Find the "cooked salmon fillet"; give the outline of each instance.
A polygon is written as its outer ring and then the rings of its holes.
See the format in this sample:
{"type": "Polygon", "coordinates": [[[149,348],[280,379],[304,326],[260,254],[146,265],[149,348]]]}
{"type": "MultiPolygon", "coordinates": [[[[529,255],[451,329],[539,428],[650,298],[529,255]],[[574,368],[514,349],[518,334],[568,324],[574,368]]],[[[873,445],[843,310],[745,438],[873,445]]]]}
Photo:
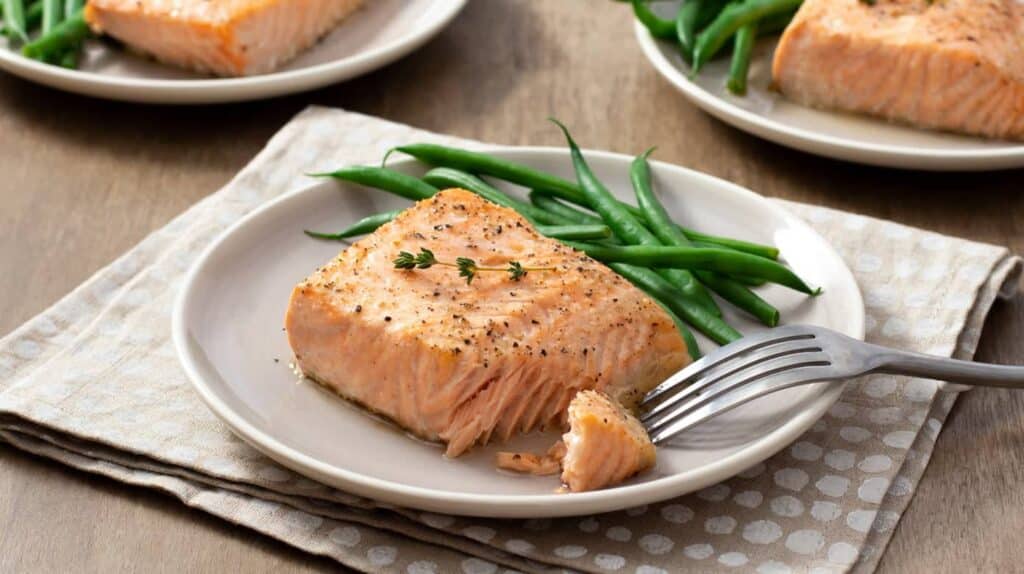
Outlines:
{"type": "Polygon", "coordinates": [[[561,480],[573,491],[595,490],[616,484],[638,473],[653,467],[656,461],[655,448],[642,425],[637,418],[604,393],[589,390],[580,392],[572,401],[568,410],[569,431],[563,437],[566,452],[562,462],[561,480]]]}
{"type": "Polygon", "coordinates": [[[418,436],[447,443],[447,455],[457,456],[476,444],[542,428],[565,428],[567,406],[580,389],[600,389],[626,404],[634,404],[646,391],[689,362],[686,348],[671,319],[656,303],[608,268],[558,242],[539,235],[520,214],[454,188],[420,202],[340,254],[294,288],[286,315],[287,336],[302,373],[349,399],[387,417],[418,436]],[[431,250],[438,261],[453,262],[459,257],[473,258],[479,266],[503,267],[516,260],[526,267],[552,267],[551,271],[530,271],[516,282],[506,272],[480,272],[470,285],[453,268],[442,266],[411,270],[396,269],[392,261],[402,251],[415,253],[424,248],[431,250]]]}
{"type": "Polygon", "coordinates": [[[860,112],[922,127],[1004,139],[1024,139],[1024,4],[1017,0],[878,0],[871,5],[860,0],[806,0],[778,43],[773,64],[773,79],[780,90],[791,99],[806,105],[860,112]]]}
{"type": "Polygon", "coordinates": [[[189,69],[225,76],[241,76],[265,73],[273,70],[310,46],[361,5],[362,0],[89,0],[84,15],[93,30],[116,38],[135,50],[151,55],[164,62],[189,69]]]}

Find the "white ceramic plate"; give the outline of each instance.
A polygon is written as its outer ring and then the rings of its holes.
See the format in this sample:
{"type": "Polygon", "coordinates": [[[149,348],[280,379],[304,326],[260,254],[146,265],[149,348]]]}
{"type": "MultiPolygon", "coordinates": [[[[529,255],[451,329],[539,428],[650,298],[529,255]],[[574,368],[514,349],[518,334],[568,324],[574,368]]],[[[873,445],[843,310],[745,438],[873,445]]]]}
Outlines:
{"type": "Polygon", "coordinates": [[[27,59],[8,48],[6,40],[0,37],[0,68],[29,80],[67,91],[104,98],[147,103],[200,104],[253,100],[306,91],[352,78],[384,66],[416,49],[436,34],[457,15],[467,0],[371,0],[313,47],[273,73],[243,78],[217,78],[195,74],[156,62],[120,49],[113,49],[98,41],[89,41],[79,70],[70,70],[27,59]]]}
{"type": "Polygon", "coordinates": [[[718,58],[708,64],[696,78],[690,79],[690,66],[683,61],[674,44],[654,39],[643,25],[636,21],[635,33],[643,52],[661,74],[693,103],[723,121],[759,137],[810,153],[848,161],[890,167],[941,171],[964,170],[986,170],[1024,167],[1024,145],[900,126],[879,119],[840,112],[812,109],[792,102],[771,89],[771,63],[777,37],[766,38],[758,43],[751,66],[747,96],[733,96],[725,87],[728,76],[729,58],[718,58]]]}
{"type": "MultiPolygon", "coordinates": [[[[414,440],[387,423],[380,422],[310,382],[299,380],[289,368],[291,354],[281,326],[292,286],[337,253],[344,245],[308,239],[301,229],[334,230],[372,213],[398,208],[409,203],[379,191],[333,182],[321,182],[273,201],[234,225],[208,249],[188,275],[174,312],[173,337],[184,369],[207,404],[241,437],[288,468],[340,489],[394,504],[439,512],[492,517],[540,517],[605,512],[668,498],[706,487],[743,470],[779,451],[809,428],[839,396],[842,386],[817,385],[791,389],[738,408],[679,437],[674,444],[659,448],[657,467],[617,487],[596,492],[557,494],[558,477],[530,477],[496,471],[493,462],[498,445],[479,448],[455,460],[445,459],[439,447],[414,440]]],[[[788,262],[813,285],[823,286],[826,295],[813,300],[778,287],[764,288],[764,296],[779,306],[786,321],[823,325],[862,339],[865,310],[852,274],[829,244],[801,220],[752,192],[704,174],[655,162],[652,173],[668,208],[679,221],[705,231],[776,244],[788,262]]],[[[571,164],[564,148],[495,148],[496,155],[572,178],[571,164]]],[[[627,156],[598,152],[586,152],[594,170],[622,199],[630,199],[627,156]]],[[[547,448],[557,435],[524,436],[514,447],[547,448]]],[[[732,324],[751,333],[761,328],[727,310],[732,324]]],[[[390,166],[420,175],[422,168],[411,161],[394,161],[390,166]]]]}

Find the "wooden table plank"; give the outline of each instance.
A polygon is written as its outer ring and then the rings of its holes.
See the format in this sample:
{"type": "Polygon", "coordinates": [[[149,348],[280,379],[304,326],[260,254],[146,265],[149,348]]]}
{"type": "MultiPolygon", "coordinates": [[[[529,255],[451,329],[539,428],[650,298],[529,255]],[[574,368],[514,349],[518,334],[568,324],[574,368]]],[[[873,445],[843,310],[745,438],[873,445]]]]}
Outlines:
{"type": "MultiPolygon", "coordinates": [[[[706,171],[768,195],[830,206],[1024,250],[1024,173],[936,174],[901,172],[841,163],[782,148],[731,129],[689,105],[647,65],[633,39],[628,9],[613,2],[494,0],[472,3],[447,31],[411,57],[360,79],[305,95],[231,106],[169,108],[108,102],[67,95],[0,74],[0,229],[0,309],[0,333],[6,333],[53,302],[146,235],[230,179],[289,118],[310,103],[337,106],[433,130],[500,143],[561,145],[560,136],[543,118],[553,114],[570,124],[583,146],[632,153],[657,143],[659,159],[706,171]]],[[[187,508],[169,497],[67,469],[0,446],[0,571],[81,572],[187,571],[306,572],[336,570],[335,565],[187,508]]],[[[1014,571],[1024,562],[1024,548],[1016,540],[1024,519],[1016,510],[1024,505],[1024,394],[983,390],[967,394],[954,410],[914,500],[882,563],[882,572],[1014,571]]],[[[981,359],[1024,363],[1024,301],[998,304],[982,341],[981,359]]]]}

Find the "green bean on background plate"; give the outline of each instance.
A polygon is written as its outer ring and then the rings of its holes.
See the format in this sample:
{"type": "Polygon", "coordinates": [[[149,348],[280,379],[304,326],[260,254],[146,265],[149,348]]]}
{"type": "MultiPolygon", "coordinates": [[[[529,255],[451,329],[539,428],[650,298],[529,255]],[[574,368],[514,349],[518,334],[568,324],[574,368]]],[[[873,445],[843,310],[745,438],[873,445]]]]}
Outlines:
{"type": "Polygon", "coordinates": [[[698,30],[697,25],[698,16],[709,2],[709,0],[689,0],[683,2],[680,6],[677,13],[675,21],[675,32],[681,55],[686,62],[690,62],[692,59],[693,50],[696,34],[698,30]]]}
{"type": "Polygon", "coordinates": [[[742,26],[736,33],[734,40],[733,51],[727,83],[727,89],[732,93],[738,95],[745,95],[747,90],[747,81],[750,64],[758,31],[758,23],[755,21],[742,26]]]}
{"type": "MultiPolygon", "coordinates": [[[[42,0],[36,0],[25,7],[24,11],[26,32],[37,27],[41,23],[43,9],[42,0]]],[[[11,35],[5,22],[0,28],[0,35],[9,37],[11,35]]],[[[0,8],[4,5],[0,0],[0,8]]]]}
{"type": "Polygon", "coordinates": [[[803,0],[746,0],[729,4],[721,12],[697,37],[694,49],[692,68],[696,74],[726,43],[741,27],[765,17],[792,11],[799,7],[803,0]]]}
{"type": "MultiPolygon", "coordinates": [[[[511,161],[501,159],[485,153],[428,143],[415,143],[394,148],[388,154],[397,151],[407,154],[429,165],[455,168],[473,174],[490,176],[531,189],[560,198],[576,205],[587,206],[586,201],[577,184],[551,174],[511,161]]],[[[680,228],[687,237],[692,240],[718,244],[723,246],[777,260],[779,253],[775,247],[734,239],[710,235],[684,228],[680,228]]],[[[639,208],[622,202],[618,202],[635,217],[643,217],[639,208]]]]}
{"type": "Polygon", "coordinates": [[[84,7],[84,0],[65,0],[64,7],[64,17],[68,19],[84,7]]]}
{"type": "Polygon", "coordinates": [[[18,41],[27,43],[28,39],[26,21],[23,0],[2,0],[4,24],[6,30],[9,36],[18,41]]]}
{"type": "Polygon", "coordinates": [[[644,0],[632,0],[633,11],[636,19],[642,23],[654,37],[663,39],[672,38],[675,34],[675,24],[673,20],[669,19],[662,19],[648,6],[648,2],[644,0]]]}
{"type": "Polygon", "coordinates": [[[43,35],[50,33],[59,22],[64,19],[64,9],[63,0],[43,0],[43,11],[41,29],[43,35]]]}
{"type": "Polygon", "coordinates": [[[44,35],[25,45],[22,49],[24,55],[31,58],[51,62],[58,62],[65,52],[69,50],[78,49],[90,31],[80,11],[74,15],[56,25],[50,33],[44,35]]]}

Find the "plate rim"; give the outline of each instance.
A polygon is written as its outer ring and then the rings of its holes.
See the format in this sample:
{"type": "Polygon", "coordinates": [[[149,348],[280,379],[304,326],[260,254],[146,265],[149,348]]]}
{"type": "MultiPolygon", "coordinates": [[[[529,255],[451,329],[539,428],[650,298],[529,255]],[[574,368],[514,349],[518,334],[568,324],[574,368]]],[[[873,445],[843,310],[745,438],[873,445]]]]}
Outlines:
{"type": "MultiPolygon", "coordinates": [[[[232,409],[208,386],[190,350],[190,338],[185,316],[195,293],[196,280],[214,253],[240,229],[296,196],[327,184],[321,180],[286,193],[257,207],[218,235],[202,252],[186,274],[172,310],[172,339],[180,364],[204,403],[242,439],[282,465],[334,487],[381,502],[456,515],[499,518],[529,518],[571,516],[610,511],[663,500],[715,484],[769,458],[790,444],[815,423],[838,399],[846,384],[830,384],[811,407],[799,413],[751,445],[709,464],[647,482],[582,493],[525,495],[454,493],[377,478],[325,463],[285,445],[272,436],[259,430],[232,409]],[[679,486],[696,482],[698,486],[679,486]]],[[[793,213],[753,191],[723,179],[692,169],[661,161],[652,161],[653,170],[677,171],[740,194],[790,224],[794,224],[819,237],[824,247],[842,266],[843,280],[853,287],[855,299],[849,303],[860,312],[854,319],[852,335],[862,340],[865,335],[866,311],[860,289],[850,269],[831,243],[793,213]]],[[[550,146],[485,146],[483,150],[492,153],[569,155],[564,148],[550,146]]],[[[624,154],[584,149],[585,156],[629,164],[631,158],[624,154]]],[[[412,157],[394,160],[390,165],[414,164],[412,157]]]]}
{"type": "MultiPolygon", "coordinates": [[[[278,71],[252,76],[224,78],[217,77],[181,79],[143,78],[135,76],[115,76],[45,64],[25,57],[10,48],[0,48],[0,69],[29,81],[65,91],[106,99],[147,103],[180,104],[224,103],[262,99],[305,91],[354,78],[396,61],[425,43],[446,27],[464,8],[468,0],[435,0],[440,8],[439,13],[425,25],[382,45],[347,57],[293,70],[278,71]]],[[[373,9],[369,4],[362,9],[373,9]]]]}
{"type": "MultiPolygon", "coordinates": [[[[658,43],[642,23],[634,20],[634,33],[644,55],[660,74],[701,109],[733,127],[767,140],[811,154],[836,159],[885,167],[934,171],[977,171],[993,169],[1011,169],[1024,167],[1024,144],[1007,143],[1003,147],[984,150],[921,150],[907,146],[864,143],[790,126],[744,109],[708,91],[691,81],[666,58],[660,49],[658,43]]],[[[880,122],[885,122],[876,118],[868,118],[880,122]]]]}

